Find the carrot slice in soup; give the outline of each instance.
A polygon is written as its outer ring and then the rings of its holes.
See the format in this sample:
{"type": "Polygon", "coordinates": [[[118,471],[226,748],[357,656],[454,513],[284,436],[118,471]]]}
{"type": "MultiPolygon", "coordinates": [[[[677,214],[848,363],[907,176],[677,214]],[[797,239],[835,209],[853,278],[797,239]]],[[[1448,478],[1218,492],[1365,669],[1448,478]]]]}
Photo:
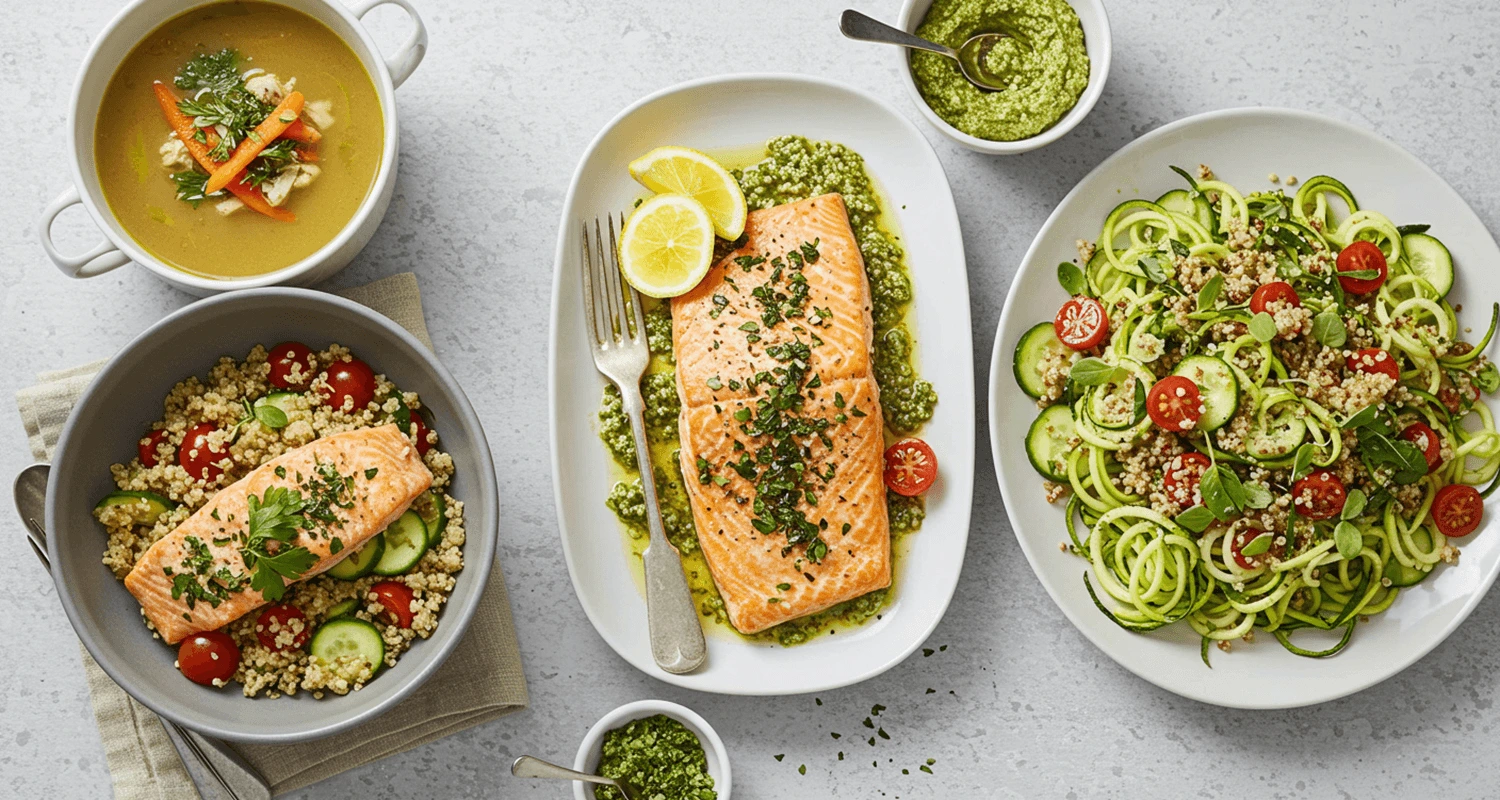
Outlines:
{"type": "MultiPolygon", "coordinates": [[[[195,137],[197,130],[189,117],[178,109],[178,99],[168,86],[157,81],[153,86],[159,103],[168,122],[179,140],[183,142],[194,159],[206,170],[211,173],[220,165],[210,156],[210,145],[199,141],[195,137]]],[[[279,221],[293,222],[296,218],[294,213],[269,205],[259,188],[245,184],[243,175],[226,187],[250,209],[279,221]]],[[[217,138],[212,129],[205,129],[206,137],[211,141],[217,138]]]]}
{"type": "Polygon", "coordinates": [[[228,160],[215,169],[206,186],[205,193],[212,193],[228,186],[238,174],[249,166],[256,156],[279,137],[291,123],[297,121],[304,103],[304,97],[300,92],[292,91],[282,101],[235,149],[228,160]]]}

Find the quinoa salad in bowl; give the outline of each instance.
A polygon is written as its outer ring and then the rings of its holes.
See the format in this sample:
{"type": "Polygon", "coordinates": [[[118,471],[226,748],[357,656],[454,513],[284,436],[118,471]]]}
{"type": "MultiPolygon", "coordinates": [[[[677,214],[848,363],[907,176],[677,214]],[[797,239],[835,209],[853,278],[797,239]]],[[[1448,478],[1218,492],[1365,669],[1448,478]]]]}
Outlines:
{"type": "Polygon", "coordinates": [[[193,375],[176,384],[164,400],[162,417],[143,433],[136,458],[110,467],[116,490],[100,500],[93,513],[108,535],[102,561],[140,602],[143,620],[156,638],[179,648],[176,665],[187,679],[216,688],[239,682],[246,697],[277,697],[308,691],[316,698],[358,690],[401,657],[417,638],[430,638],[464,563],[464,504],[449,495],[455,461],[440,449],[417,394],[403,391],[338,343],[317,352],[298,342],[283,342],[269,351],[257,344],[243,360],[222,356],[203,380],[193,375]]]}

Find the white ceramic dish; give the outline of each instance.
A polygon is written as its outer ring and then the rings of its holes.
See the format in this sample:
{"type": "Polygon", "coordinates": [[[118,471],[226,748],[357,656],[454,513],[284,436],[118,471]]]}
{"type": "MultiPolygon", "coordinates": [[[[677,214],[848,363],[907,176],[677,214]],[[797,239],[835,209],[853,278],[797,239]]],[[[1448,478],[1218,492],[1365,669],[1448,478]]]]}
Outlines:
{"type": "MultiPolygon", "coordinates": [[[[1268,172],[1305,179],[1324,173],[1347,183],[1362,207],[1377,209],[1401,224],[1423,222],[1450,248],[1458,268],[1450,303],[1465,305],[1464,322],[1482,328],[1485,307],[1500,295],[1500,248],[1467,203],[1433,171],[1393,143],[1362,128],[1303,111],[1249,108],[1204,113],[1157,129],[1120,150],[1087,175],[1052,213],[1024,258],[1002,313],[990,371],[991,444],[1000,486],[1015,535],[1043,586],[1075,626],[1116,662],[1158,686],[1196,700],[1229,707],[1275,708],[1311,705],[1357,692],[1400,672],[1442,642],[1475,608],[1500,572],[1500,534],[1482,530],[1460,541],[1462,559],[1400,595],[1389,610],[1356,627],[1349,648],[1335,657],[1319,660],[1293,656],[1267,635],[1250,644],[1235,641],[1232,653],[1212,651],[1212,670],[1200,661],[1198,636],[1183,623],[1144,636],[1121,629],[1094,607],[1081,581],[1087,562],[1057,548],[1066,537],[1062,507],[1043,502],[1040,477],[1029,463],[1020,442],[1038,409],[1015,383],[1011,365],[1014,347],[1024,329],[1046,318],[1067,298],[1054,276],[1057,262],[1076,258],[1075,239],[1096,239],[1106,213],[1125,198],[1153,198],[1184,183],[1167,167],[1207,164],[1222,178],[1245,191],[1269,187],[1268,172]]],[[[1484,528],[1499,529],[1492,503],[1484,528]]]]}
{"type": "MultiPolygon", "coordinates": [[[[714,789],[719,800],[730,800],[732,788],[731,766],[727,750],[718,734],[700,715],[679,704],[660,700],[643,700],[620,706],[604,716],[590,729],[581,743],[572,769],[596,775],[604,734],[632,721],[661,714],[678,721],[697,736],[705,752],[708,773],[714,780],[714,789]]],[[[593,800],[593,789],[580,782],[574,782],[574,800],[593,800]]]]}
{"type": "MultiPolygon", "coordinates": [[[[1028,152],[1045,146],[1064,136],[1088,115],[1101,95],[1109,73],[1112,53],[1112,40],[1109,22],[1102,0],[1068,0],[1078,16],[1085,35],[1085,48],[1091,63],[1089,80],[1076,105],[1053,126],[1035,136],[1010,142],[987,140],[964,133],[939,117],[925,101],[918,90],[911,70],[909,49],[892,47],[900,61],[900,73],[909,96],[928,122],[941,133],[968,149],[987,154],[1012,155],[1028,152]]],[[[901,29],[914,34],[926,16],[934,0],[905,0],[895,25],[901,29]]]]}
{"type": "Polygon", "coordinates": [[[369,73],[379,98],[386,128],[380,169],[361,207],[333,240],[301,261],[272,273],[231,280],[201,277],[178,270],[148,253],[114,218],[99,184],[94,158],[94,125],[102,96],[119,63],[145,36],[173,17],[216,0],[136,0],[120,11],[98,36],[82,63],[71,98],[66,132],[72,184],[44,209],[37,229],[46,254],[64,274],[77,279],[101,275],[133,261],[186,292],[199,296],[238,289],[277,285],[307,286],[325,280],[347,265],[370,240],[383,217],[395,188],[399,134],[394,91],[419,65],[427,49],[427,31],[409,0],[358,0],[350,8],[337,0],[274,0],[319,20],[347,43],[369,73]],[[383,58],[360,20],[376,7],[388,4],[398,5],[409,14],[415,31],[390,59],[383,58]],[[82,204],[106,240],[80,255],[60,254],[51,238],[52,223],[65,209],[82,204]]]}
{"type": "Polygon", "coordinates": [[[581,158],[565,202],[560,228],[551,320],[550,380],[553,481],[564,553],[579,601],[599,633],[623,658],[654,677],[697,690],[733,694],[777,695],[822,690],[864,681],[901,661],[924,641],[943,615],[958,580],[968,534],[973,472],[973,381],[967,281],[960,228],[947,181],[933,150],[910,122],[879,99],[840,84],[802,76],[743,75],[709,78],[666,89],[631,105],[604,128],[581,158]],[[706,149],[747,146],[788,132],[844,143],[863,155],[897,219],[915,288],[914,327],[921,369],[941,397],[936,415],[920,434],[935,450],[941,466],[940,480],[929,494],[927,522],[897,562],[895,594],[882,619],[790,649],[753,643],[710,625],[708,665],[692,675],[675,676],[657,669],[649,652],[644,602],[620,525],[603,503],[616,478],[597,432],[597,410],[605,381],[594,368],[585,338],[581,303],[579,221],[627,209],[642,191],[627,174],[627,162],[656,146],[673,143],[706,149]]]}

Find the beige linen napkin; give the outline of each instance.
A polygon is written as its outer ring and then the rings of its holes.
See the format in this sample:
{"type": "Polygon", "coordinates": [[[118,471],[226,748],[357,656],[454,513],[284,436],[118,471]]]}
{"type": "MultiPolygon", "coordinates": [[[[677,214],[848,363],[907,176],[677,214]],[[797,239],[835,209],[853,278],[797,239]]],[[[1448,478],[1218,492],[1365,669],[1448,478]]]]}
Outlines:
{"type": "MultiPolygon", "coordinates": [[[[529,700],[502,572],[495,564],[469,630],[436,674],[402,703],[378,719],[332,737],[309,743],[279,746],[231,745],[279,794],[524,708],[529,700]]],[[[120,690],[84,650],[82,655],[92,702],[117,800],[164,800],[199,796],[158,717],[120,690]]],[[[17,401],[34,457],[48,460],[74,402],[105,362],[97,362],[75,368],[38,374],[38,384],[17,392],[17,401]]],[[[390,317],[431,348],[415,275],[405,272],[365,286],[336,292],[390,317]]]]}

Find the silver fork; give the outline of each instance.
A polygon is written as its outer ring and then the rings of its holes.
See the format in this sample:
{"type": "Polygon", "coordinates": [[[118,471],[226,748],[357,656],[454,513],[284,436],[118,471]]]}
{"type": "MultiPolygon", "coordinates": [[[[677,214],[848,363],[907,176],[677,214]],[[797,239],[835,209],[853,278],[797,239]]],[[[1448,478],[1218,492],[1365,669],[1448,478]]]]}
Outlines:
{"type": "Polygon", "coordinates": [[[705,639],[677,551],[667,539],[660,514],[650,454],[644,423],[644,403],[639,386],[650,358],[640,297],[622,278],[618,263],[614,218],[608,217],[609,248],[605,248],[601,223],[595,219],[591,238],[588,222],[582,223],[583,290],[587,331],[596,368],[620,389],[624,411],[630,419],[647,514],[650,541],[643,555],[650,645],[656,665],[669,673],[682,674],[698,669],[707,658],[705,639]]]}

